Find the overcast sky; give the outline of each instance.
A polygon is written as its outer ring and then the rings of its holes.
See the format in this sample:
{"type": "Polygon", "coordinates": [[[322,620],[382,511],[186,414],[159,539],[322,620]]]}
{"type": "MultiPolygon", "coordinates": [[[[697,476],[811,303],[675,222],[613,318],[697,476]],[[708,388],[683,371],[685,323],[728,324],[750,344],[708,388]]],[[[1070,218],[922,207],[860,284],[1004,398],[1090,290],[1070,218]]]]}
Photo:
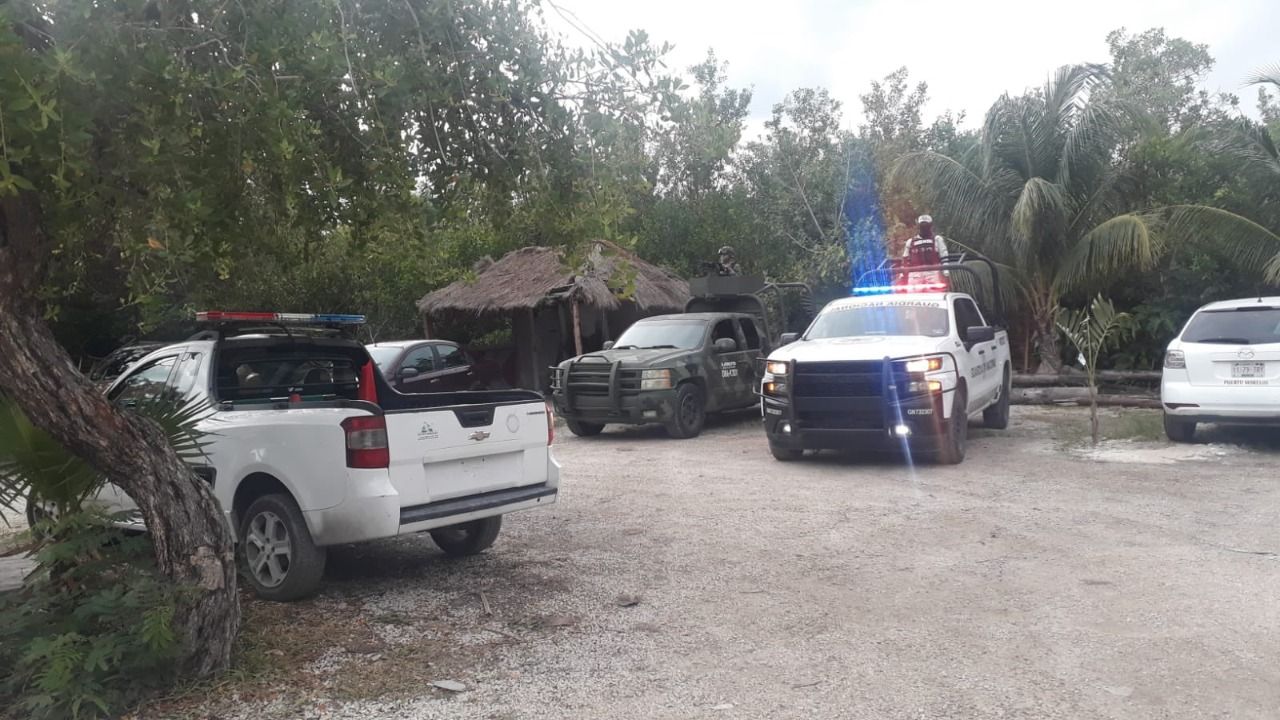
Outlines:
{"type": "MultiPolygon", "coordinates": [[[[1053,69],[1067,63],[1107,61],[1106,33],[1123,26],[1133,33],[1164,26],[1169,35],[1207,44],[1217,64],[1204,83],[1208,90],[1234,92],[1253,115],[1257,89],[1242,87],[1244,77],[1262,67],[1280,63],[1280,46],[1274,33],[1280,28],[1280,0],[1072,0],[1049,3],[1032,0],[648,0],[548,0],[607,40],[621,42],[630,29],[645,29],[655,41],[674,44],[668,64],[681,69],[700,61],[711,47],[728,66],[729,85],[753,87],[751,134],[757,133],[772,107],[792,88],[823,86],[844,103],[846,120],[856,125],[860,116],[859,95],[867,92],[870,82],[906,64],[914,81],[927,81],[931,100],[925,111],[926,123],[944,109],[963,110],[968,114],[967,126],[974,127],[997,96],[1042,84],[1053,69]]],[[[549,25],[575,44],[591,42],[548,5],[544,9],[549,25]]]]}

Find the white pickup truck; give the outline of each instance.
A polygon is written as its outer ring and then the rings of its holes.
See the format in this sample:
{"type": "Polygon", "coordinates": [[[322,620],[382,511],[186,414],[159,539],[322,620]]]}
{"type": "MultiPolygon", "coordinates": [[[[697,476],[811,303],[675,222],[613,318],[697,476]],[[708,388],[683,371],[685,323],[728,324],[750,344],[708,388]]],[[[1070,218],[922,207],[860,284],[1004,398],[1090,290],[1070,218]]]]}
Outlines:
{"type": "MultiPolygon", "coordinates": [[[[427,531],[441,549],[452,556],[479,553],[495,542],[504,513],[553,504],[558,493],[559,467],[551,452],[554,421],[540,394],[518,390],[407,395],[393,390],[375,368],[365,347],[332,328],[361,321],[361,316],[201,313],[216,329],[145,355],[107,389],[108,397],[125,406],[159,399],[210,404],[211,411],[198,427],[208,434],[207,465],[195,471],[213,486],[237,541],[245,577],[260,597],[283,601],[301,598],[317,589],[324,571],[325,547],[427,531]]],[[[110,484],[98,496],[108,510],[128,512],[137,505],[110,484]]]]}
{"type": "Polygon", "coordinates": [[[880,294],[840,299],[826,305],[803,335],[783,335],[785,345],[768,356],[761,389],[761,405],[771,452],[778,460],[795,460],[807,449],[843,449],[856,446],[860,440],[895,441],[951,465],[965,459],[969,416],[981,412],[987,427],[1002,429],[1008,425],[1011,366],[1007,332],[987,323],[971,295],[953,292],[902,292],[886,290],[880,294]]]}

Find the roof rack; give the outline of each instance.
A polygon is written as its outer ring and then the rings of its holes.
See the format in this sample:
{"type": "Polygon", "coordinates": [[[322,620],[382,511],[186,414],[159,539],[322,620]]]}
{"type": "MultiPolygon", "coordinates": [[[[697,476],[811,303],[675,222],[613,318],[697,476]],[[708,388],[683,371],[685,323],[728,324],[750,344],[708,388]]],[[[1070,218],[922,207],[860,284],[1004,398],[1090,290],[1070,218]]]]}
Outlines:
{"type": "Polygon", "coordinates": [[[892,274],[904,272],[915,273],[945,271],[962,273],[972,278],[976,288],[983,288],[985,279],[968,264],[979,263],[987,267],[990,279],[991,307],[997,321],[1003,324],[1007,322],[997,266],[989,259],[976,253],[963,252],[949,254],[942,257],[940,264],[925,266],[894,267],[891,259],[884,260],[876,267],[861,274],[853,286],[853,294],[865,294],[877,291],[890,292],[901,291],[901,286],[892,286],[892,274]],[[867,285],[866,280],[870,280],[875,285],[867,285]]]}

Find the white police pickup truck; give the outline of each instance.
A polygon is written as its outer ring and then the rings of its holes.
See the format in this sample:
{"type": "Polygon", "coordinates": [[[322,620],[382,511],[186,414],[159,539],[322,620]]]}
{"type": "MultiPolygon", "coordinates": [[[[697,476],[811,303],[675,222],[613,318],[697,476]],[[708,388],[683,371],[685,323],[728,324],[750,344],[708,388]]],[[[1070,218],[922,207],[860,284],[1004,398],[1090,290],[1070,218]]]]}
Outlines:
{"type": "MultiPolygon", "coordinates": [[[[361,316],[210,312],[197,315],[213,329],[145,355],[108,388],[108,397],[123,406],[156,401],[209,403],[211,411],[198,427],[207,434],[207,465],[195,471],[213,486],[235,536],[246,580],[263,598],[285,601],[303,597],[319,587],[328,547],[425,531],[449,555],[481,553],[495,541],[504,513],[550,505],[556,501],[560,469],[551,452],[554,421],[540,394],[519,390],[404,395],[391,388],[375,368],[365,347],[341,331],[364,321],[361,316]]],[[[97,499],[112,512],[136,511],[136,504],[109,484],[97,499]]]]}
{"type": "MultiPolygon", "coordinates": [[[[1011,377],[1010,350],[1006,331],[989,323],[971,295],[955,292],[914,292],[909,288],[875,287],[872,293],[836,300],[826,305],[803,335],[784,335],[785,345],[768,356],[761,388],[761,403],[770,450],[777,460],[796,460],[808,449],[843,449],[857,446],[860,441],[897,441],[942,463],[957,464],[965,458],[969,416],[980,412],[987,427],[1002,429],[1008,426],[1011,377]]],[[[958,264],[939,266],[958,270],[958,264]]]]}

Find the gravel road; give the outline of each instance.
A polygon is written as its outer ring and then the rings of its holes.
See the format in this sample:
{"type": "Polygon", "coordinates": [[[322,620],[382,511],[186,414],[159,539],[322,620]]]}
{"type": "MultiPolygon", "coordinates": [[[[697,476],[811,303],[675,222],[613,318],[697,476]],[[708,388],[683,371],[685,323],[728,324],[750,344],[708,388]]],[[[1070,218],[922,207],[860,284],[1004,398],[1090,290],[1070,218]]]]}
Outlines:
{"type": "MultiPolygon", "coordinates": [[[[1065,448],[1054,440],[1054,422],[1084,422],[1074,411],[1015,409],[1014,426],[1004,434],[974,429],[968,460],[958,467],[910,466],[899,458],[823,456],[785,465],[771,459],[754,418],[721,421],[696,440],[674,441],[651,429],[613,430],[590,440],[562,437],[557,448],[566,480],[556,509],[511,516],[495,550],[477,559],[448,563],[422,537],[334,552],[328,590],[312,607],[330,614],[402,618],[378,631],[387,648],[447,639],[453,650],[414,671],[416,692],[392,701],[338,699],[314,690],[278,692],[221,704],[216,717],[511,718],[1276,718],[1280,712],[1280,483],[1275,470],[1280,448],[1207,444],[1184,448],[1149,442],[1113,443],[1094,453],[1065,448]],[[459,681],[467,690],[455,693],[430,687],[437,680],[459,681]]],[[[331,677],[392,659],[349,655],[331,655],[307,672],[331,677]]]]}

